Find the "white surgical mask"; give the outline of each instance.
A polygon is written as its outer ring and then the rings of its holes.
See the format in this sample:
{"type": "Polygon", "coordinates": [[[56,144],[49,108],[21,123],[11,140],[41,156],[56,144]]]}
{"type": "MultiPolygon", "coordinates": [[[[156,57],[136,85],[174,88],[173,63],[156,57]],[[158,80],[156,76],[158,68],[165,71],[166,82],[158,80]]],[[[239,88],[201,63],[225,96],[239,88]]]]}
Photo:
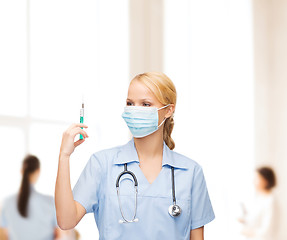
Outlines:
{"type": "Polygon", "coordinates": [[[122,115],[122,116],[130,130],[132,134],[135,138],[141,138],[149,135],[158,130],[161,125],[165,122],[166,118],[158,125],[158,110],[165,108],[171,104],[169,104],[160,108],[153,107],[133,106],[126,106],[122,115]]]}

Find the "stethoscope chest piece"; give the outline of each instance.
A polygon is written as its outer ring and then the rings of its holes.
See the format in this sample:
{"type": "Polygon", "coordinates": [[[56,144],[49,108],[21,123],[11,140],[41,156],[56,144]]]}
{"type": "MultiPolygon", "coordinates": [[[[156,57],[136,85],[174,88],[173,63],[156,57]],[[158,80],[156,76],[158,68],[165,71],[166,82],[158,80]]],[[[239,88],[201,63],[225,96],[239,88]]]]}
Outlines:
{"type": "Polygon", "coordinates": [[[178,205],[174,204],[175,205],[170,205],[168,211],[170,215],[170,216],[174,217],[178,217],[181,213],[182,210],[181,209],[178,205]]]}

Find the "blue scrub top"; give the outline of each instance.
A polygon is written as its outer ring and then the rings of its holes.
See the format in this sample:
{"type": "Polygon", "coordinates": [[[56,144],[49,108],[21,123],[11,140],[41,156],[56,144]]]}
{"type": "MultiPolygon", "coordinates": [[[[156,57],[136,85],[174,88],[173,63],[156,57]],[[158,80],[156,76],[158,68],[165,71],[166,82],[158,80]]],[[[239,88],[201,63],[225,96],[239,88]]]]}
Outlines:
{"type": "MultiPolygon", "coordinates": [[[[202,169],[198,163],[169,149],[167,145],[163,142],[164,146],[163,151],[162,168],[159,174],[152,184],[148,182],[139,166],[139,161],[133,138],[125,145],[100,151],[92,155],[76,184],[73,190],[74,199],[78,202],[85,208],[87,213],[93,212],[99,231],[100,240],[137,239],[170,239],[175,240],[186,239],[190,240],[190,230],[204,226],[215,218],[208,193],[204,176],[202,169]],[[118,202],[116,187],[116,180],[118,176],[124,169],[124,163],[127,163],[127,169],[136,175],[138,182],[138,200],[136,216],[139,220],[138,222],[120,224],[119,222],[122,218],[118,202]],[[171,167],[175,167],[175,192],[177,204],[181,207],[182,211],[181,215],[174,218],[169,215],[168,210],[169,206],[173,203],[172,194],[171,167]]],[[[133,217],[135,208],[134,201],[134,184],[131,180],[130,175],[123,175],[120,182],[120,193],[123,212],[126,219],[131,220],[133,217]]]]}
{"type": "Polygon", "coordinates": [[[28,218],[23,218],[19,213],[17,207],[17,195],[13,195],[5,200],[1,213],[0,220],[0,227],[8,229],[9,240],[54,240],[54,232],[57,225],[55,207],[54,201],[52,197],[44,195],[39,193],[31,186],[31,190],[30,195],[28,206],[28,218]]]}

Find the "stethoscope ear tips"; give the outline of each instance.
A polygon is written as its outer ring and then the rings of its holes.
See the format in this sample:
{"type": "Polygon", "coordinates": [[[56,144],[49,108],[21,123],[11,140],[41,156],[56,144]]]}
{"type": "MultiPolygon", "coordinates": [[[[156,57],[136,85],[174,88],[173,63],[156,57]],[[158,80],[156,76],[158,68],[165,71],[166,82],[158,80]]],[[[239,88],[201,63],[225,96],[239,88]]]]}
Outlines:
{"type": "Polygon", "coordinates": [[[139,220],[140,219],[136,218],[135,217],[134,222],[138,222],[139,220]]]}
{"type": "Polygon", "coordinates": [[[169,211],[170,216],[175,217],[179,216],[181,213],[181,209],[178,205],[174,204],[175,205],[170,205],[169,208],[168,213],[169,211]]]}

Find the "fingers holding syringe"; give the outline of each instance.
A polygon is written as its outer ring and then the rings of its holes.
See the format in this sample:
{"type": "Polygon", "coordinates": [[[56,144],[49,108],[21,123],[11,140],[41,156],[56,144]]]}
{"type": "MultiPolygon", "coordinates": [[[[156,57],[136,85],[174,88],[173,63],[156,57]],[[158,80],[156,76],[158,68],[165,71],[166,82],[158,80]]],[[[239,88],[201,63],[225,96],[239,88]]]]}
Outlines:
{"type": "Polygon", "coordinates": [[[75,142],[74,143],[74,147],[76,147],[83,143],[85,140],[86,139],[80,139],[75,142]]]}
{"type": "Polygon", "coordinates": [[[83,143],[83,142],[86,140],[84,139],[89,137],[87,133],[83,130],[82,131],[81,127],[79,132],[83,137],[83,139],[80,139],[75,142],[74,143],[74,147],[76,147],[83,143]]]}
{"type": "MultiPolygon", "coordinates": [[[[84,139],[89,137],[86,131],[80,127],[77,127],[71,130],[71,135],[75,137],[76,135],[81,134],[84,138],[84,139]]],[[[82,123],[81,125],[83,125],[82,123]]]]}
{"type": "Polygon", "coordinates": [[[80,145],[84,140],[79,142],[77,144],[73,143],[75,142],[75,137],[79,134],[81,134],[82,135],[84,139],[88,137],[88,135],[81,127],[85,128],[88,126],[81,124],[72,124],[63,134],[62,141],[60,149],[60,153],[62,156],[66,156],[69,157],[73,152],[76,146],[80,145]],[[77,126],[78,125],[80,126],[77,126]]]}

